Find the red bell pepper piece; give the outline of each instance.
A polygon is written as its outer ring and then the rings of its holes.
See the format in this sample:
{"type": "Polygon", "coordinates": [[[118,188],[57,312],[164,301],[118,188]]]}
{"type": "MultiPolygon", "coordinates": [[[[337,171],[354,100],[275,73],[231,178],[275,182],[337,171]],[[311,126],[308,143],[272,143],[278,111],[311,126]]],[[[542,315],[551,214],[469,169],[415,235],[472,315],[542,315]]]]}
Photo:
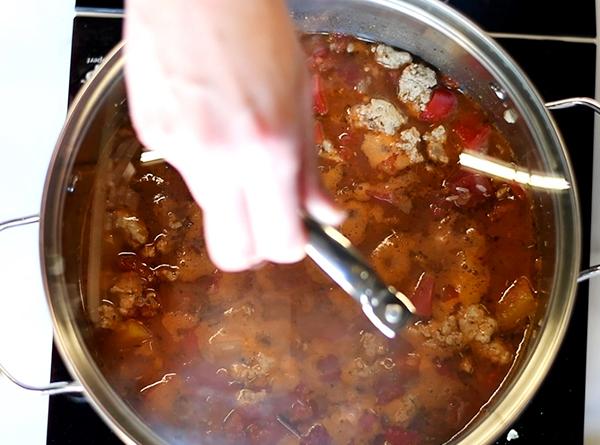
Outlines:
{"type": "Polygon", "coordinates": [[[323,126],[321,122],[319,121],[315,121],[314,130],[314,132],[315,144],[319,145],[322,144],[325,138],[323,126]]]}
{"type": "Polygon", "coordinates": [[[320,115],[325,115],[328,111],[328,107],[324,93],[323,89],[323,85],[321,77],[317,74],[313,74],[313,107],[315,112],[320,115]]]}
{"type": "Polygon", "coordinates": [[[434,286],[434,278],[425,272],[423,272],[420,277],[418,282],[413,292],[411,300],[415,307],[417,316],[430,317],[432,313],[432,305],[434,286]]]}
{"type": "Polygon", "coordinates": [[[480,116],[474,113],[463,116],[454,124],[454,131],[459,137],[465,148],[480,151],[485,151],[486,147],[491,131],[491,127],[483,122],[480,116]]]}
{"type": "Polygon", "coordinates": [[[429,122],[438,122],[448,117],[456,108],[458,101],[454,93],[446,89],[438,88],[433,93],[430,101],[420,115],[420,119],[429,122]]]}

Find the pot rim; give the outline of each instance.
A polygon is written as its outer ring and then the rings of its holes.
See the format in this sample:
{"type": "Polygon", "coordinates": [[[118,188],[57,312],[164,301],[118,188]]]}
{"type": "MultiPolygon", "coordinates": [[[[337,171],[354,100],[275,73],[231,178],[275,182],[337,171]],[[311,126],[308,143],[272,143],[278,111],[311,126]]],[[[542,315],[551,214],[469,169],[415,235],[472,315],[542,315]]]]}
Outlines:
{"type": "Polygon", "coordinates": [[[64,205],[64,196],[56,198],[59,190],[64,190],[67,178],[66,172],[71,171],[82,134],[84,134],[95,111],[95,106],[101,101],[102,93],[109,90],[114,83],[119,81],[124,66],[123,50],[125,41],[121,41],[107,55],[90,80],[84,84],[69,107],[65,124],[60,134],[49,165],[40,212],[40,256],[45,292],[53,323],[55,344],[69,372],[84,388],[84,393],[94,409],[115,434],[126,444],[161,444],[165,443],[151,429],[136,416],[130,416],[131,410],[110,386],[96,365],[72,319],[66,312],[66,304],[60,305],[52,301],[53,289],[58,294],[67,294],[66,285],[62,276],[63,270],[63,261],[60,255],[49,255],[45,247],[52,246],[49,250],[60,253],[62,241],[62,232],[59,227],[54,227],[48,221],[60,221],[64,205]],[[49,201],[54,202],[54,206],[47,205],[49,201]],[[130,431],[136,431],[135,437],[130,431]],[[62,170],[62,175],[55,173],[62,170]]]}
{"type": "MultiPolygon", "coordinates": [[[[422,0],[361,0],[365,2],[403,12],[410,11],[430,26],[434,26],[448,37],[456,39],[498,78],[511,87],[510,92],[521,107],[521,112],[543,140],[536,140],[538,146],[552,147],[573,188],[565,192],[569,196],[556,203],[554,214],[558,215],[557,232],[561,231],[554,250],[561,253],[568,247],[572,253],[566,262],[557,254],[551,299],[548,303],[547,313],[533,352],[515,375],[509,387],[499,389],[500,398],[492,403],[493,408],[467,426],[455,437],[460,439],[462,444],[479,444],[492,442],[521,413],[539,387],[555,359],[567,328],[574,303],[577,276],[580,264],[581,243],[579,202],[573,176],[573,170],[561,136],[552,117],[546,109],[538,93],[516,63],[498,45],[473,23],[444,4],[422,0]]],[[[105,92],[122,79],[124,60],[124,42],[120,42],[106,57],[94,76],[82,87],[69,109],[65,125],[59,137],[49,165],[42,201],[40,216],[40,256],[45,291],[52,318],[57,347],[69,371],[82,385],[95,410],[124,443],[161,444],[165,442],[144,423],[112,389],[94,362],[66,304],[59,297],[68,293],[64,278],[61,251],[63,228],[57,222],[62,220],[67,183],[81,140],[105,92]]]]}

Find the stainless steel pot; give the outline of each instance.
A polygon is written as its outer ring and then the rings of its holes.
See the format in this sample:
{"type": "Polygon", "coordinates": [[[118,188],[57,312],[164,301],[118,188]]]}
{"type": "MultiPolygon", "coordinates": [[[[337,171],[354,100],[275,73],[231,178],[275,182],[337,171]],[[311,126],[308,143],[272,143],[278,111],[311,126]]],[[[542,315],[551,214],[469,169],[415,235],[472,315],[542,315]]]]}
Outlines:
{"type": "MultiPolygon", "coordinates": [[[[564,335],[572,309],[577,281],[598,273],[598,267],[579,275],[581,245],[579,205],[572,171],[563,142],[551,115],[530,82],[507,54],[472,23],[440,2],[425,0],[290,0],[290,9],[299,29],[306,32],[333,32],[350,34],[403,48],[421,57],[452,77],[490,113],[514,147],[519,168],[539,174],[563,178],[570,186],[562,190],[539,187],[533,189],[541,245],[544,251],[543,279],[538,288],[547,295],[547,302],[525,348],[501,388],[473,421],[452,439],[452,443],[471,444],[490,443],[517,417],[536,391],[551,365],[564,335]]],[[[121,44],[111,54],[74,101],[49,167],[40,217],[40,252],[47,297],[54,323],[56,343],[76,383],[56,383],[46,388],[25,388],[53,393],[83,390],[94,407],[120,438],[127,443],[159,444],[164,443],[113,390],[101,373],[89,345],[92,330],[89,320],[89,286],[82,266],[89,243],[86,218],[86,206],[107,176],[97,166],[107,159],[116,160],[127,157],[127,148],[115,143],[115,136],[126,112],[123,78],[123,48],[121,44]]],[[[591,99],[577,99],[550,104],[556,108],[583,103],[600,109],[599,105],[591,99]]],[[[37,221],[35,216],[3,223],[0,230],[37,221]]]]}

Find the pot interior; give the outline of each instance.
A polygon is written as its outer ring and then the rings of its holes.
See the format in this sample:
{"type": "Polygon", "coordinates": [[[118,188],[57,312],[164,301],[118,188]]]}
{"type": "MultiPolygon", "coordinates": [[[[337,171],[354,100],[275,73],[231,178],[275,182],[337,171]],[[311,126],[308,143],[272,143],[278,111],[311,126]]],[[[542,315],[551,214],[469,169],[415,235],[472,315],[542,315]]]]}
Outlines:
{"type": "MultiPolygon", "coordinates": [[[[289,2],[298,28],[305,33],[337,33],[353,35],[369,41],[382,42],[408,51],[452,77],[468,95],[476,99],[513,147],[516,167],[521,171],[564,181],[539,182],[548,185],[528,188],[534,206],[538,243],[543,259],[536,288],[541,301],[536,320],[528,331],[528,336],[508,377],[480,414],[452,439],[452,443],[489,443],[513,421],[536,390],[552,362],[562,339],[573,303],[575,280],[579,266],[579,218],[577,198],[570,166],[556,127],[531,84],[510,58],[473,25],[444,5],[423,0],[401,1],[334,0],[329,2],[299,0],[289,2]],[[557,189],[556,184],[569,184],[557,189]]],[[[84,89],[74,104],[50,166],[45,192],[42,220],[42,251],[49,302],[52,310],[59,347],[74,376],[81,381],[99,412],[126,442],[151,444],[163,442],[116,393],[99,370],[93,322],[100,302],[101,256],[104,208],[107,190],[127,178],[132,158],[140,155],[140,144],[132,144],[128,123],[121,48],[112,55],[84,89]]]]}

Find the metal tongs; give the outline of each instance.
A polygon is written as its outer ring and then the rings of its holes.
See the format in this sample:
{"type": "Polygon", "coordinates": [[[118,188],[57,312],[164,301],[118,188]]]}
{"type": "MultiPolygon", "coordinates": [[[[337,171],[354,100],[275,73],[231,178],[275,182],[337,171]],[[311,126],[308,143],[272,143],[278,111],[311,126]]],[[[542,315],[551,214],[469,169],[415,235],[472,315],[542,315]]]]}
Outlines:
{"type": "Polygon", "coordinates": [[[414,312],[415,308],[411,301],[402,293],[391,286],[386,285],[373,269],[346,237],[333,227],[321,224],[307,216],[303,216],[309,240],[305,251],[324,272],[332,278],[337,284],[360,304],[364,313],[371,322],[388,338],[394,338],[399,329],[404,325],[414,312]]]}

